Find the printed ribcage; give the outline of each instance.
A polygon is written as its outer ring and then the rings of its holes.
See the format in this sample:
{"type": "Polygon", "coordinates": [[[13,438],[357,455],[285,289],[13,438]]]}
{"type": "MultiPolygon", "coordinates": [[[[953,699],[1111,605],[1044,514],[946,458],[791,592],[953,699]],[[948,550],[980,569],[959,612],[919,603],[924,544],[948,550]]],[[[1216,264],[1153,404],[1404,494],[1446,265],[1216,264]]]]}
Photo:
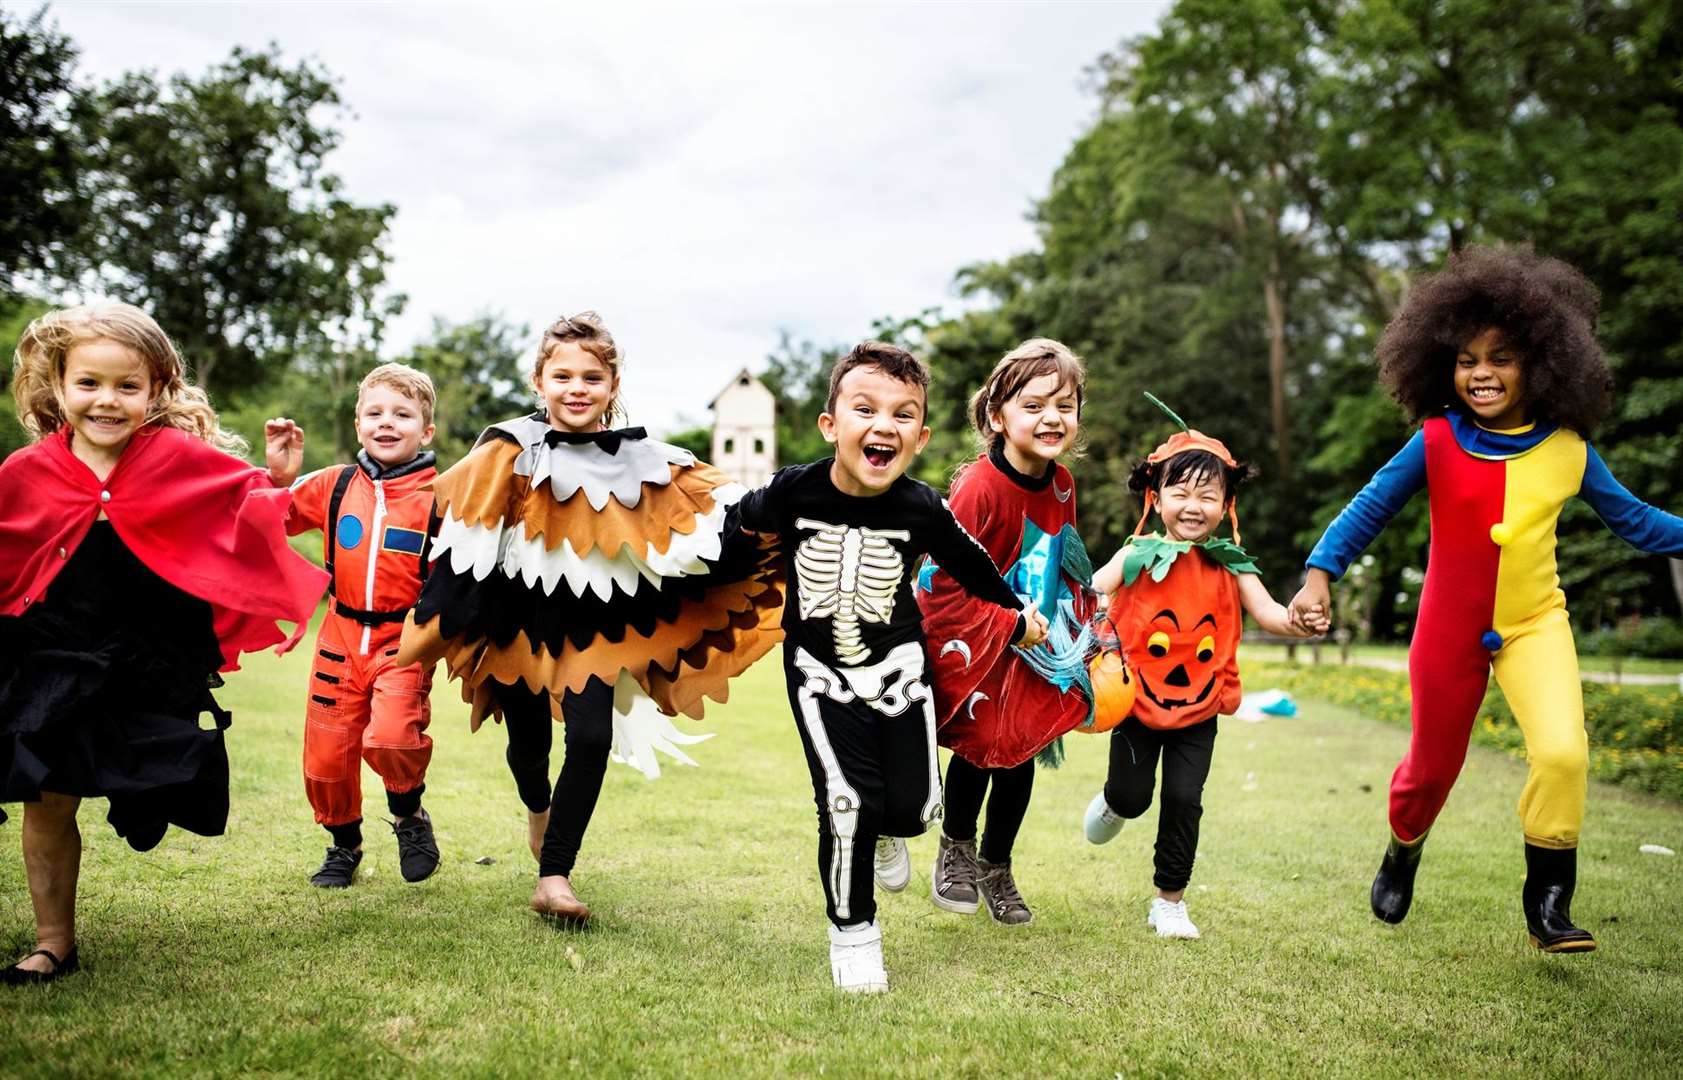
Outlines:
{"type": "Polygon", "coordinates": [[[883,624],[889,622],[904,569],[902,558],[890,540],[908,540],[910,534],[903,530],[877,530],[833,525],[801,518],[796,527],[816,530],[796,549],[797,599],[802,619],[830,618],[837,657],[844,663],[857,663],[870,654],[862,639],[861,624],[865,622],[883,624]]]}

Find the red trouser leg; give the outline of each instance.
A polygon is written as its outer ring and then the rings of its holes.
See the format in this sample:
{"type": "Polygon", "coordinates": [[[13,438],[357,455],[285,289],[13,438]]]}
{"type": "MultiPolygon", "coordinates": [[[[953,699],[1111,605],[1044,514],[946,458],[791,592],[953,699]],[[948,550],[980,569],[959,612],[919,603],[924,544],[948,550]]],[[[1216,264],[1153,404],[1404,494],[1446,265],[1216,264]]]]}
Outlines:
{"type": "Polygon", "coordinates": [[[355,649],[361,628],[330,613],[325,618],[317,640],[310,681],[303,747],[303,769],[306,794],[320,825],[342,825],[361,819],[361,748],[364,730],[369,721],[369,693],[355,649]]]}
{"type": "Polygon", "coordinates": [[[1424,834],[1437,818],[1463,766],[1473,725],[1487,690],[1490,673],[1490,655],[1464,627],[1432,627],[1423,611],[1409,654],[1412,732],[1409,749],[1395,771],[1391,783],[1389,809],[1391,827],[1398,838],[1409,843],[1424,834]]]}
{"type": "Polygon", "coordinates": [[[423,783],[432,753],[432,741],[425,732],[430,720],[431,665],[414,664],[399,667],[395,662],[396,641],[377,650],[370,660],[372,667],[371,719],[362,737],[361,755],[381,778],[387,791],[397,793],[412,791],[423,783]]]}

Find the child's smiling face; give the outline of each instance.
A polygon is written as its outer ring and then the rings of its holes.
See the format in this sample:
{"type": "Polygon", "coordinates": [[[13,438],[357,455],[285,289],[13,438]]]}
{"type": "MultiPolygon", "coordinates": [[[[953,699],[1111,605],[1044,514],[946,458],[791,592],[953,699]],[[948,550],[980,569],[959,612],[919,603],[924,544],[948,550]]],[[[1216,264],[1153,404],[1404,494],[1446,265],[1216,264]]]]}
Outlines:
{"type": "Polygon", "coordinates": [[[73,447],[79,458],[91,455],[114,460],[123,450],[132,436],[145,425],[148,411],[158,391],[141,356],[128,346],[104,338],[75,344],[67,353],[60,392],[66,422],[73,434],[73,447]]]}
{"type": "Polygon", "coordinates": [[[1520,356],[1507,342],[1498,327],[1488,327],[1465,344],[1458,354],[1454,374],[1454,384],[1457,395],[1483,426],[1500,430],[1523,426],[1527,421],[1524,374],[1520,356]]]}
{"type": "Polygon", "coordinates": [[[601,430],[603,418],[617,393],[618,377],[603,361],[576,342],[568,340],[556,344],[545,360],[541,370],[533,379],[534,386],[543,400],[549,425],[559,431],[580,433],[601,430]]]}
{"type": "Polygon", "coordinates": [[[1223,475],[1218,472],[1201,472],[1193,471],[1173,482],[1162,486],[1156,494],[1157,509],[1169,537],[1175,540],[1197,542],[1209,537],[1219,524],[1228,505],[1223,475]]]}
{"type": "Polygon", "coordinates": [[[923,387],[891,377],[876,365],[863,365],[847,371],[838,387],[834,413],[826,412],[819,417],[819,427],[824,439],[835,447],[835,462],[830,474],[833,484],[844,494],[855,496],[881,495],[905,472],[914,456],[922,451],[931,433],[924,423],[925,401],[923,387]]]}
{"type": "Polygon", "coordinates": [[[431,440],[435,430],[434,425],[425,421],[421,404],[387,384],[374,384],[364,391],[357,404],[356,423],[359,442],[372,459],[384,467],[399,465],[414,459],[431,440]]]}
{"type": "Polygon", "coordinates": [[[1080,426],[1078,393],[1075,386],[1065,383],[1059,373],[1054,371],[1033,379],[991,415],[989,424],[994,432],[1004,436],[1004,454],[1014,468],[1027,475],[1039,476],[1072,444],[1080,426]]]}

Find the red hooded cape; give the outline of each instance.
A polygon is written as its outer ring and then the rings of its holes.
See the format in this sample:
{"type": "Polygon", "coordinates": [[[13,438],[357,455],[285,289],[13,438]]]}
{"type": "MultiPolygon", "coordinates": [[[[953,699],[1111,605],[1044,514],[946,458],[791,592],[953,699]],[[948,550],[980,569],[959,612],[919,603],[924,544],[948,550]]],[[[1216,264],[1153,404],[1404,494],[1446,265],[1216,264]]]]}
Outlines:
{"type": "Polygon", "coordinates": [[[0,615],[17,616],[42,598],[103,509],[120,539],[144,564],[170,584],[210,604],[227,671],[237,668],[239,654],[274,645],[282,653],[298,642],[329,580],[325,573],[289,548],[284,523],[291,492],[273,486],[265,473],[176,428],[153,427],[135,434],[104,484],[72,453],[66,428],[0,461],[0,615]],[[289,633],[276,624],[282,620],[297,624],[289,633]]]}

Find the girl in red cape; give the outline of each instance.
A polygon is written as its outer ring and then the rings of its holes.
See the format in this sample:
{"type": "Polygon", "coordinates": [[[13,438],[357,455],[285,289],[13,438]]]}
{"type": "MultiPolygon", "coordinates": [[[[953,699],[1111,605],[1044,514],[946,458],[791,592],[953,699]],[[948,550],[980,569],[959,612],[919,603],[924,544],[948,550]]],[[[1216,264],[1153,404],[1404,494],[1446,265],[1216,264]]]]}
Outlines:
{"type": "MultiPolygon", "coordinates": [[[[110,825],[139,852],[153,848],[172,824],[209,837],[224,832],[228,808],[228,770],[222,732],[231,720],[210,695],[221,671],[235,669],[239,654],[270,646],[282,653],[297,642],[326,585],[327,576],[289,548],[283,526],[291,495],[264,473],[233,456],[244,444],[220,427],[204,393],[187,382],[180,354],[154,320],[129,304],[109,303],[53,311],[28,325],[15,352],[13,388],[19,419],[35,441],[0,464],[0,802],[25,801],[22,846],[37,930],[37,949],[0,975],[7,984],[47,982],[77,969],[74,914],[82,842],[75,815],[83,797],[107,797],[110,825]],[[199,715],[208,712],[216,723],[201,729],[199,715]]],[[[302,453],[290,427],[270,425],[270,468],[302,453]]]]}
{"type": "Polygon", "coordinates": [[[1007,925],[1027,924],[1033,915],[1016,887],[1011,867],[1011,852],[1032,795],[1035,756],[1091,716],[1091,703],[1082,681],[1088,652],[1083,628],[1094,611],[1090,564],[1075,528],[1076,504],[1072,474],[1056,460],[1076,446],[1086,377],[1082,361],[1061,342],[1032,338],[1003,357],[971,402],[972,420],[988,450],[956,475],[947,497],[955,519],[983,545],[1014,589],[1034,602],[1054,626],[1062,626],[1063,649],[1054,655],[1050,642],[1029,652],[1011,647],[1021,633],[1018,614],[974,598],[937,567],[925,564],[917,592],[933,663],[939,744],[953,750],[946,776],[942,832],[932,875],[932,901],[943,910],[969,914],[985,901],[990,918],[1007,925]],[[978,821],[986,797],[988,823],[977,847],[978,821]]]}

